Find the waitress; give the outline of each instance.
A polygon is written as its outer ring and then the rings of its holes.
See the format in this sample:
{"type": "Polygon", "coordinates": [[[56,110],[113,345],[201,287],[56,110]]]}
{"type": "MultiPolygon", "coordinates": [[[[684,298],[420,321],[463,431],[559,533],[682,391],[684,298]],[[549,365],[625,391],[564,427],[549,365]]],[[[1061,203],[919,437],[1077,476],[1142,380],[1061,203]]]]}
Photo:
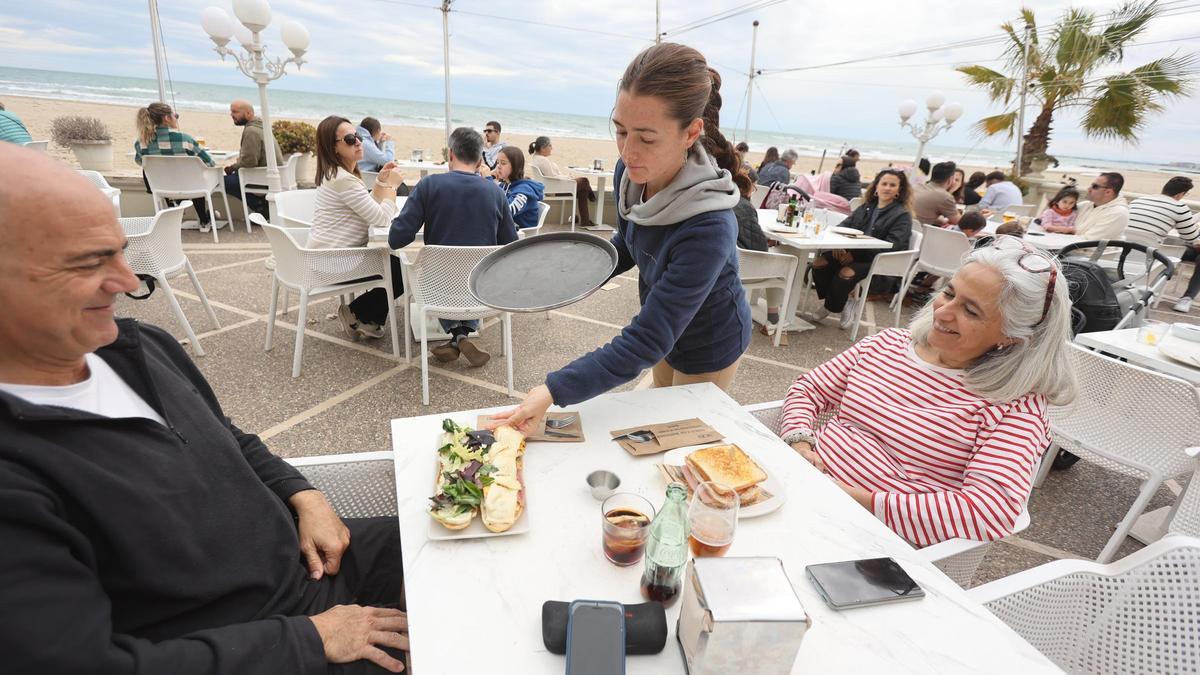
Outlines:
{"type": "Polygon", "coordinates": [[[726,390],[732,383],[751,336],[750,310],[739,279],[736,243],[738,229],[732,209],[739,202],[739,183],[748,182],[734,149],[719,131],[720,78],[697,50],[678,44],[663,43],[642,51],[627,68],[622,78],[612,117],[620,158],[615,170],[618,214],[617,234],[611,239],[619,258],[615,275],[638,266],[641,310],[613,341],[548,375],[545,383],[531,390],[519,407],[493,417],[492,424],[509,424],[528,434],[536,429],[550,405],[567,406],[582,402],[636,378],[644,370],[651,367],[656,388],[709,381],[726,390]]]}

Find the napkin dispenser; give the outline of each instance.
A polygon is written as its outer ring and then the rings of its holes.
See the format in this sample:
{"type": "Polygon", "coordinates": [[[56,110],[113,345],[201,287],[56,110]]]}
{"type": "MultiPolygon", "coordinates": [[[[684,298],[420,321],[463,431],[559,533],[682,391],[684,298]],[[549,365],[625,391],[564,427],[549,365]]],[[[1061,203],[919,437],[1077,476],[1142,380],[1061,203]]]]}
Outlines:
{"type": "Polygon", "coordinates": [[[676,633],[690,675],[710,675],[734,673],[790,674],[804,634],[812,624],[793,588],[780,559],[773,557],[694,558],[687,565],[676,633]]]}

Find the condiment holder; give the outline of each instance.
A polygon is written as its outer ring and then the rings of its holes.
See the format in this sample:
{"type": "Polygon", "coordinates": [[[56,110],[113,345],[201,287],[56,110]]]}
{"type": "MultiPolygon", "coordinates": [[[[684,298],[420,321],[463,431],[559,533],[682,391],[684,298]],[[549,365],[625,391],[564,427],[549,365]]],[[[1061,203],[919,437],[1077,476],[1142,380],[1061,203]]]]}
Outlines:
{"type": "Polygon", "coordinates": [[[597,501],[602,501],[606,499],[614,493],[620,485],[621,481],[616,474],[606,470],[597,470],[590,473],[587,477],[587,482],[592,495],[597,501]]]}

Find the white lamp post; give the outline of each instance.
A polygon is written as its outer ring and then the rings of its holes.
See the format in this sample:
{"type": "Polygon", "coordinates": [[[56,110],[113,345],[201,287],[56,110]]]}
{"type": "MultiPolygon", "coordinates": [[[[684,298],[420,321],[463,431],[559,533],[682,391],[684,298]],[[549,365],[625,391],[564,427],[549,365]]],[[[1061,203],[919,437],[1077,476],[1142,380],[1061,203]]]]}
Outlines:
{"type": "Polygon", "coordinates": [[[923,126],[909,121],[917,111],[917,103],[911,100],[902,101],[898,107],[901,128],[908,128],[913,137],[918,140],[918,148],[913,165],[915,169],[922,157],[925,144],[943,130],[949,129],[963,114],[963,107],[957,102],[946,104],[944,95],[939,92],[934,92],[927,97],[926,104],[928,115],[923,126]]]}
{"type": "Polygon", "coordinates": [[[235,24],[224,10],[217,7],[209,7],[203,10],[201,17],[202,27],[216,45],[214,50],[223,57],[232,56],[241,72],[258,84],[264,131],[264,146],[267,164],[268,198],[273,208],[273,194],[282,190],[279,168],[275,156],[275,141],[272,130],[267,95],[267,83],[283,76],[287,65],[294,62],[298,70],[305,61],[303,57],[309,45],[310,37],[306,28],[298,22],[288,20],[281,26],[280,37],[293,56],[285,60],[265,58],[266,48],[261,39],[261,34],[271,22],[271,9],[267,0],[233,0],[233,10],[240,24],[235,24]],[[244,50],[231,49],[227,46],[235,37],[244,50]]]}

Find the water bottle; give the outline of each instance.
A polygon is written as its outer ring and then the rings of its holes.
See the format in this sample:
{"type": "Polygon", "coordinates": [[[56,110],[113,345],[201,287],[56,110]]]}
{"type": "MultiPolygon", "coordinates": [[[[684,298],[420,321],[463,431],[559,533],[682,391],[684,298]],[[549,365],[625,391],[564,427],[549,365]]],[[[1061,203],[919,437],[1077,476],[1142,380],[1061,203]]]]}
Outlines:
{"type": "Polygon", "coordinates": [[[688,493],[686,485],[676,482],[669,485],[666,492],[666,502],[652,521],[644,556],[645,568],[641,582],[642,595],[649,600],[659,602],[666,606],[672,605],[677,599],[681,590],[683,573],[688,557],[689,524],[687,514],[686,500],[688,493]]]}

